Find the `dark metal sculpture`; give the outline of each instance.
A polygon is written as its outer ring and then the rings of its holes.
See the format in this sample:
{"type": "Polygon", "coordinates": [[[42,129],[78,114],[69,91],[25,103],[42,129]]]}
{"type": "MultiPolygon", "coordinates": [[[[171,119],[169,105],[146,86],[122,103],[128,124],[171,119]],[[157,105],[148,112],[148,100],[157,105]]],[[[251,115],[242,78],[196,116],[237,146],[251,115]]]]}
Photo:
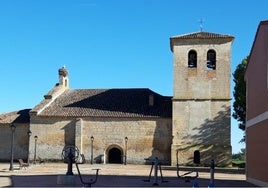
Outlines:
{"type": "Polygon", "coordinates": [[[161,166],[161,165],[164,160],[157,159],[159,158],[157,157],[153,158],[146,158],[145,160],[151,163],[152,167],[151,165],[151,168],[148,179],[143,181],[148,182],[150,182],[151,178],[151,176],[153,168],[154,168],[154,181],[153,186],[157,186],[158,184],[158,167],[160,171],[161,179],[162,183],[168,182],[169,181],[165,181],[163,177],[161,166]]]}
{"type": "Polygon", "coordinates": [[[78,165],[78,159],[80,154],[79,149],[75,146],[71,145],[69,146],[65,146],[63,150],[62,151],[62,158],[66,164],[67,163],[68,163],[68,167],[67,170],[66,175],[74,175],[73,170],[72,172],[73,163],[75,163],[78,173],[80,180],[82,184],[87,185],[87,187],[91,187],[91,185],[97,182],[98,174],[98,173],[100,169],[93,169],[96,170],[96,173],[94,181],[92,178],[89,182],[84,181],[80,172],[78,165]]]}
{"type": "MultiPolygon", "coordinates": [[[[177,152],[177,156],[176,154],[177,160],[177,174],[178,178],[182,178],[186,181],[184,182],[190,182],[192,178],[193,179],[196,179],[199,175],[197,170],[193,171],[185,172],[187,173],[180,174],[180,171],[178,159],[178,150],[177,152]],[[196,174],[192,176],[189,175],[193,173],[194,173],[196,174]]],[[[195,165],[199,165],[200,163],[200,153],[197,149],[195,152],[194,150],[194,161],[193,161],[195,165]]]]}
{"type": "Polygon", "coordinates": [[[91,185],[97,182],[98,177],[98,173],[100,169],[92,169],[97,171],[96,172],[95,179],[94,180],[92,179],[91,178],[89,182],[84,181],[80,172],[78,165],[78,163],[74,163],[76,164],[76,166],[80,179],[81,183],[87,186],[87,187],[91,187],[91,185]]]}
{"type": "Polygon", "coordinates": [[[214,187],[214,173],[215,165],[214,160],[211,160],[210,169],[210,183],[208,187],[214,187]]]}
{"type": "Polygon", "coordinates": [[[68,166],[66,175],[74,175],[72,170],[73,162],[74,164],[77,160],[79,156],[79,150],[76,146],[70,145],[67,146],[66,145],[62,151],[62,158],[66,164],[67,162],[68,164],[68,166]]]}

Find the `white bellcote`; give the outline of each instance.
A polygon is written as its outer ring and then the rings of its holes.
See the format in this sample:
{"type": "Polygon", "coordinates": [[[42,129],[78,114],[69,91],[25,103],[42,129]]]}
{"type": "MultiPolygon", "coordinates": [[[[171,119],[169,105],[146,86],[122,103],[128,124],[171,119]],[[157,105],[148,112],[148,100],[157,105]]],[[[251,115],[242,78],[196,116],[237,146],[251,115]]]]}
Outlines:
{"type": "Polygon", "coordinates": [[[65,67],[64,65],[63,67],[58,70],[59,78],[59,85],[60,85],[67,89],[69,88],[69,83],[68,72],[66,68],[65,67]]]}

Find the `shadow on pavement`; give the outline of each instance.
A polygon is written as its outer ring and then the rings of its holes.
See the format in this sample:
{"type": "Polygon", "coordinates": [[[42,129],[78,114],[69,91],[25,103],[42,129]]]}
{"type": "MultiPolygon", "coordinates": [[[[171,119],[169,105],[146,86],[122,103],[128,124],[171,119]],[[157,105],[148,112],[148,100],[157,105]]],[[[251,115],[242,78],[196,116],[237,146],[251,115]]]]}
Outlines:
{"type": "MultiPolygon", "coordinates": [[[[57,185],[57,179],[58,175],[30,175],[28,176],[14,175],[10,178],[12,178],[12,187],[86,187],[80,181],[79,176],[75,174],[75,185],[57,185]]],[[[148,180],[148,176],[127,176],[103,175],[99,175],[98,181],[91,187],[152,187],[154,182],[155,182],[153,176],[150,182],[146,182],[143,180],[148,180]]],[[[179,179],[176,177],[164,177],[164,180],[169,182],[161,182],[161,178],[159,176],[158,181],[158,187],[193,187],[195,180],[199,187],[208,187],[209,183],[208,179],[197,178],[197,179],[190,182],[185,182],[184,179],[179,179]]],[[[215,187],[255,187],[255,186],[243,180],[215,180],[215,187]]],[[[89,175],[85,175],[82,177],[86,180],[89,180],[95,176],[89,175]]]]}

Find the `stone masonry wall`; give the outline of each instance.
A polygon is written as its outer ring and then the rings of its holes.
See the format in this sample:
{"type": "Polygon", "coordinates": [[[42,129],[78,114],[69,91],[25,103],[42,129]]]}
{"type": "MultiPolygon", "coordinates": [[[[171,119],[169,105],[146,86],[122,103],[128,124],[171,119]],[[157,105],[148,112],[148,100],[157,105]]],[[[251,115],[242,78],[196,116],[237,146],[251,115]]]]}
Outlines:
{"type": "Polygon", "coordinates": [[[177,156],[180,164],[193,164],[193,155],[195,150],[200,150],[201,162],[204,165],[209,165],[211,159],[214,159],[216,166],[227,166],[231,164],[231,153],[230,118],[230,101],[182,101],[180,102],[176,101],[173,105],[175,119],[174,117],[173,122],[173,133],[172,156],[172,164],[175,165],[177,161],[177,156]]]}
{"type": "Polygon", "coordinates": [[[30,144],[31,159],[34,157],[34,143],[33,136],[38,135],[37,146],[37,156],[46,159],[61,160],[61,151],[65,145],[75,145],[79,148],[80,152],[84,154],[86,161],[91,161],[91,136],[94,136],[93,147],[94,162],[106,163],[108,158],[108,153],[111,148],[118,148],[124,154],[126,146],[125,145],[125,137],[128,137],[127,148],[127,163],[133,163],[142,164],[145,162],[144,158],[155,156],[167,160],[170,164],[171,143],[172,139],[171,136],[172,132],[171,123],[171,119],[163,119],[155,118],[150,119],[114,118],[81,118],[75,119],[53,118],[45,118],[36,116],[31,118],[31,130],[33,133],[30,144]]]}
{"type": "Polygon", "coordinates": [[[183,164],[192,164],[193,155],[195,150],[200,150],[201,162],[204,165],[209,164],[211,159],[215,160],[217,166],[227,166],[231,164],[230,122],[230,108],[231,104],[230,93],[230,81],[231,75],[230,71],[231,53],[231,47],[232,41],[229,39],[192,39],[175,41],[173,46],[174,60],[174,75],[173,116],[173,127],[172,160],[172,165],[176,165],[177,162],[183,164]],[[216,70],[207,69],[207,52],[212,49],[216,52],[216,70]],[[197,67],[193,68],[188,68],[188,54],[190,50],[195,50],[197,54],[197,67]]]}
{"type": "Polygon", "coordinates": [[[61,160],[62,149],[63,149],[65,145],[75,145],[75,120],[70,119],[58,118],[42,118],[36,117],[31,117],[31,123],[30,127],[32,134],[30,141],[30,158],[34,160],[35,146],[35,141],[34,136],[37,136],[38,138],[36,142],[36,158],[41,157],[39,158],[50,160],[61,160]]]}
{"type": "Polygon", "coordinates": [[[197,98],[208,99],[212,98],[215,99],[230,99],[230,80],[231,76],[230,69],[230,54],[231,42],[223,44],[197,44],[187,43],[174,46],[174,95],[173,95],[175,99],[199,99],[197,98]],[[214,49],[216,52],[217,61],[216,64],[216,70],[207,70],[206,65],[207,51],[210,49],[214,49]],[[188,52],[193,49],[197,52],[197,68],[188,68],[188,52]]]}
{"type": "Polygon", "coordinates": [[[130,163],[137,163],[141,164],[145,162],[143,158],[153,157],[157,157],[168,160],[170,162],[171,131],[171,119],[139,119],[135,120],[131,119],[115,119],[92,119],[88,121],[84,121],[84,132],[83,136],[84,146],[84,152],[87,159],[90,154],[90,143],[91,145],[90,137],[94,135],[94,159],[103,158],[104,162],[107,162],[108,152],[113,146],[121,149],[124,154],[125,146],[125,137],[128,137],[127,148],[127,161],[130,163]]]}
{"type": "MultiPolygon", "coordinates": [[[[28,139],[28,135],[27,133],[29,129],[29,125],[27,124],[15,124],[16,128],[14,134],[14,143],[13,152],[14,162],[18,161],[16,160],[20,158],[24,160],[28,159],[27,158],[28,152],[28,143],[29,143],[28,139]]],[[[11,131],[10,124],[6,124],[4,125],[0,125],[1,128],[0,135],[1,140],[0,145],[0,160],[3,161],[10,161],[11,151],[11,143],[12,135],[11,131]]]]}

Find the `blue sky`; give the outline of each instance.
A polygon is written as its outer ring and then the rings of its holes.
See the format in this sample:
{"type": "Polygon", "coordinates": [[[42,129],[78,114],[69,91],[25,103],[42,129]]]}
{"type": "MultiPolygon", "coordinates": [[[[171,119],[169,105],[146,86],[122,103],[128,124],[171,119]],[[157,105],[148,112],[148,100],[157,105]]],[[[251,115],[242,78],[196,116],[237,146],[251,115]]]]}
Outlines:
{"type": "MultiPolygon", "coordinates": [[[[222,1],[208,0],[197,1],[181,0],[0,0],[0,78],[1,82],[0,113],[34,107],[58,81],[58,69],[64,65],[69,69],[70,85],[71,89],[80,88],[149,88],[163,95],[172,95],[173,73],[172,65],[173,61],[173,55],[170,50],[169,39],[172,36],[195,32],[200,30],[199,20],[204,19],[203,31],[234,35],[235,39],[232,48],[232,73],[236,66],[249,54],[259,22],[267,19],[268,0],[253,1],[231,0],[222,1]]],[[[244,133],[237,128],[237,122],[232,119],[232,139],[233,153],[238,152],[244,145],[238,143],[244,133]]]]}

